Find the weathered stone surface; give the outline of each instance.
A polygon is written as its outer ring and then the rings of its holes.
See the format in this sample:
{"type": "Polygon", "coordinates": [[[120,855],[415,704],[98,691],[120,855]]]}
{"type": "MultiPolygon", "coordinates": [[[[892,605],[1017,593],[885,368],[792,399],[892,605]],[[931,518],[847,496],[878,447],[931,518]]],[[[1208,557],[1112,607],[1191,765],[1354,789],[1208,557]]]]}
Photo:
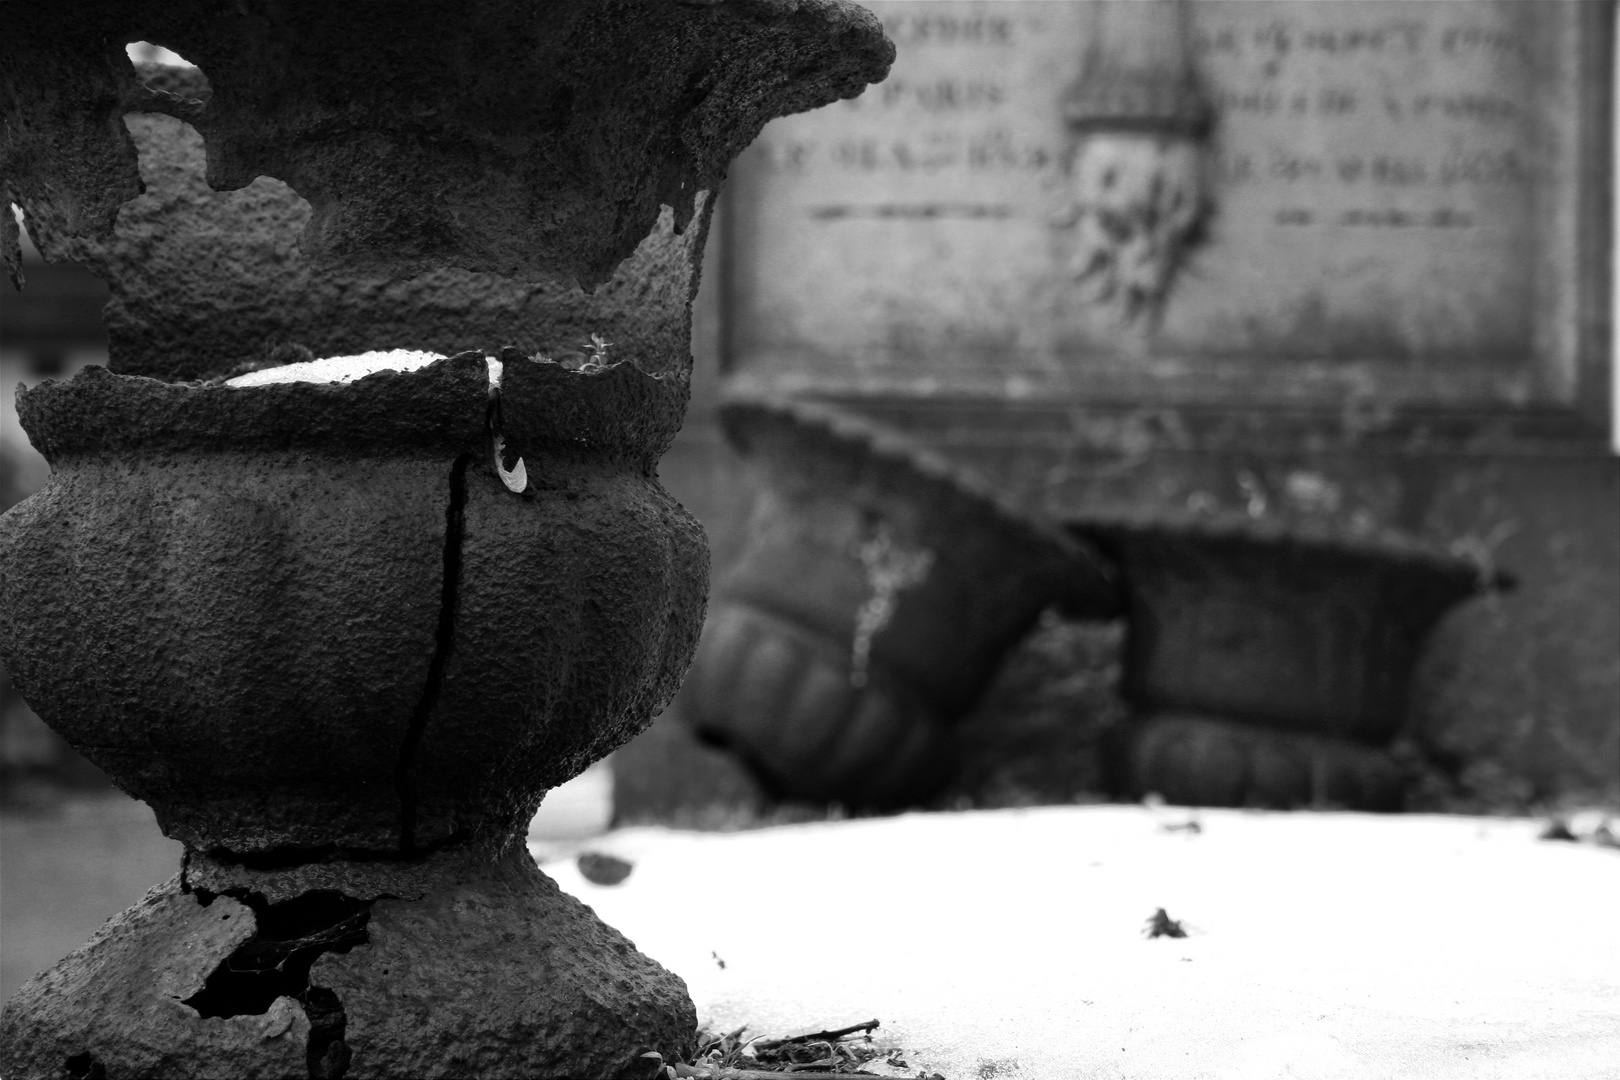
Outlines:
{"type": "MultiPolygon", "coordinates": [[[[439,268],[406,280],[392,280],[386,272],[313,266],[298,249],[298,236],[309,218],[309,205],[287,185],[265,176],[237,190],[216,193],[206,182],[203,138],[183,121],[160,114],[132,114],[126,122],[138,150],[146,192],[124,204],[108,237],[63,240],[59,252],[87,265],[112,286],[106,316],[112,370],[170,379],[203,378],[282,360],[304,349],[317,356],[348,355],[375,349],[409,348],[453,354],[474,348],[490,354],[509,344],[528,354],[579,354],[594,333],[610,343],[609,360],[628,359],[646,371],[679,372],[689,368],[689,304],[714,198],[701,191],[682,208],[694,222],[677,233],[677,211],[666,207],[651,232],[605,283],[589,293],[562,281],[523,282],[455,268],[439,268]]],[[[143,68],[143,76],[199,96],[208,95],[195,69],[143,68]]]]}
{"type": "Polygon", "coordinates": [[[728,164],[768,119],[853,95],[885,73],[894,51],[869,13],[839,0],[738,0],[716,4],[580,1],[516,7],[501,0],[393,4],[382,10],[273,0],[245,14],[200,0],[130,4],[108,1],[78,5],[8,4],[0,27],[9,78],[0,109],[15,118],[4,130],[22,133],[0,153],[12,194],[48,225],[39,239],[49,255],[67,236],[106,236],[121,193],[133,189],[133,155],[118,116],[134,107],[184,116],[209,141],[209,183],[220,191],[244,187],[263,174],[283,180],[313,205],[302,243],[316,261],[375,267],[400,276],[451,266],[527,280],[603,281],[653,227],[662,204],[676,207],[683,226],[697,191],[716,188],[728,164]],[[166,44],[202,68],[215,93],[204,105],[142,94],[119,45],[142,39],[166,44]],[[83,136],[63,147],[37,134],[46,118],[83,136]],[[93,215],[43,209],[53,199],[97,208],[93,215]],[[71,64],[96,92],[54,78],[71,64]]]}
{"type": "MultiPolygon", "coordinates": [[[[530,361],[509,348],[500,354],[504,362],[499,400],[499,425],[510,452],[519,455],[553,454],[576,460],[635,466],[649,474],[680,427],[689,392],[689,379],[684,372],[648,375],[631,361],[573,371],[556,364],[530,361]]],[[[532,482],[541,489],[555,486],[545,474],[537,474],[532,482]]]]}
{"type": "Polygon", "coordinates": [[[189,849],[184,852],[181,885],[186,889],[212,893],[253,894],[274,905],[317,891],[330,891],[353,897],[388,895],[409,899],[420,898],[442,874],[441,864],[448,859],[464,861],[474,855],[471,844],[413,859],[354,857],[355,853],[335,849],[326,855],[284,865],[265,860],[235,860],[225,852],[212,853],[189,849]]]}
{"type": "Polygon", "coordinates": [[[515,498],[483,462],[468,470],[454,636],[436,702],[424,721],[423,750],[411,764],[409,784],[419,804],[416,843],[429,845],[446,836],[487,829],[503,832],[521,827],[534,812],[542,791],[560,784],[642,730],[673,696],[696,648],[708,587],[708,554],[701,527],[647,474],[539,451],[526,456],[531,494],[515,498]]]}
{"type": "MultiPolygon", "coordinates": [[[[142,191],[135,150],[122,128],[120,117],[141,93],[129,63],[118,63],[101,27],[93,20],[42,17],[44,5],[25,14],[18,4],[0,10],[0,113],[14,119],[0,126],[0,204],[30,198],[30,230],[37,237],[106,235],[111,231],[121,205],[142,191]]],[[[14,285],[22,287],[20,237],[9,211],[0,234],[0,256],[14,285]]]]}
{"type": "Polygon", "coordinates": [[[658,484],[651,466],[679,423],[685,378],[646,376],[631,365],[577,372],[516,358],[498,412],[534,483],[516,496],[496,477],[488,432],[489,392],[484,358],[470,354],[412,373],[380,373],[349,385],[179,386],[92,370],[72,381],[23,394],[22,421],[55,468],[46,489],[8,514],[0,538],[0,653],[35,710],[129,791],[153,805],[166,832],[194,848],[239,856],[285,848],[405,852],[477,831],[517,829],[541,795],[643,728],[673,694],[695,646],[708,579],[702,532],[658,484]]]}
{"type": "Polygon", "coordinates": [[[184,1078],[303,1078],[309,1076],[305,1059],[311,1024],[296,1000],[280,996],[260,1014],[204,1018],[183,1002],[201,990],[208,975],[257,931],[253,910],[229,897],[217,897],[206,907],[174,879],[153,889],[140,903],[110,920],[87,944],[27,984],[7,1004],[0,1030],[0,1073],[16,1079],[73,1075],[184,1078]]]}
{"type": "Polygon", "coordinates": [[[150,379],[114,375],[93,365],[68,383],[47,382],[18,394],[18,419],[36,447],[54,465],[76,465],[84,455],[125,452],[132,456],[156,452],[299,447],[361,456],[408,450],[442,455],[467,449],[484,441],[489,388],[487,363],[480,354],[463,354],[411,373],[380,371],[353,384],[285,383],[244,389],[222,386],[174,386],[150,379]]]}
{"type": "Polygon", "coordinates": [[[689,1051],[697,1021],[683,981],[652,962],[539,871],[519,844],[488,869],[468,869],[419,901],[381,899],[372,906],[367,946],[319,958],[311,970],[311,986],[333,990],[345,1010],[345,1041],[353,1054],[347,1078],[529,1076],[605,1077],[642,1076],[651,1071],[638,1055],[653,1050],[671,1062],[689,1051]]]}
{"type": "Polygon", "coordinates": [[[485,852],[421,860],[411,894],[326,894],[339,911],[366,910],[348,937],[315,956],[307,983],[294,979],[296,996],[254,997],[253,975],[239,974],[232,992],[205,989],[224,967],[242,974],[256,968],[248,954],[260,941],[275,949],[274,908],[261,918],[254,912],[308,895],[284,888],[300,875],[261,875],[247,903],[203,892],[184,876],[155,889],[138,905],[109,922],[91,942],[27,985],[8,1005],[0,1031],[0,1071],[10,1078],[55,1077],[66,1074],[69,1059],[102,1066],[107,1077],[345,1077],[644,1076],[638,1055],[653,1050],[671,1061],[689,1050],[697,1022],[682,980],[665,971],[540,872],[518,841],[491,862],[485,852]]]}
{"type": "MultiPolygon", "coordinates": [[[[92,371],[70,383],[24,396],[22,415],[54,466],[47,488],[6,514],[0,542],[0,647],[19,689],[43,718],[130,793],[152,804],[166,833],[193,846],[248,851],[283,845],[395,846],[400,829],[395,763],[436,646],[453,450],[422,429],[416,451],[357,453],[340,418],[327,432],[340,446],[321,449],[312,431],[299,451],[264,445],[289,436],[275,408],[305,397],[323,408],[339,397],[326,387],[278,387],[255,403],[253,391],[183,388],[92,371]],[[195,447],[212,434],[220,440],[210,452],[195,447]]],[[[479,417],[485,392],[481,370],[466,405],[479,417]]]]}

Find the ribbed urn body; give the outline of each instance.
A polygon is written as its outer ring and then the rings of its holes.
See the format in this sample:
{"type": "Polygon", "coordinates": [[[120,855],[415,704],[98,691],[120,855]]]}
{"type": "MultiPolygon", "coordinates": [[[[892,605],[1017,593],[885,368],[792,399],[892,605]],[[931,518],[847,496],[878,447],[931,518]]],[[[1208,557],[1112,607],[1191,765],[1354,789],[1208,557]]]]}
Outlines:
{"type": "Polygon", "coordinates": [[[470,354],[417,372],[381,373],[353,384],[183,387],[100,371],[24,394],[21,415],[54,464],[48,487],[0,521],[0,644],[18,686],[44,718],[126,790],[152,804],[166,832],[196,849],[240,854],[323,847],[408,852],[523,823],[543,794],[636,733],[674,692],[694,649],[708,578],[702,529],[660,486],[651,468],[685,403],[681,379],[646,376],[629,364],[589,374],[524,359],[509,361],[500,399],[507,451],[524,459],[530,488],[514,494],[494,469],[486,359],[470,354]],[[616,406],[639,418],[616,429],[606,416],[616,406]]]}

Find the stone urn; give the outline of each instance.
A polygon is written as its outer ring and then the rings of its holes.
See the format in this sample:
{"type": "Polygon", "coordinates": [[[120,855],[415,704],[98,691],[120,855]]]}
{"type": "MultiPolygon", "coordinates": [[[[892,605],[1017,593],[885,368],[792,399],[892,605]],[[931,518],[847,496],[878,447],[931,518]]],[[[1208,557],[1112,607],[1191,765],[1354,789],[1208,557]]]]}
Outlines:
{"type": "MultiPolygon", "coordinates": [[[[674,694],[697,644],[709,574],[703,531],[657,482],[656,463],[679,427],[689,392],[689,307],[714,195],[729,161],[771,117],[853,95],[885,73],[893,50],[868,14],[841,2],[372,5],[108,3],[11,3],[0,14],[3,187],[46,256],[85,260],[110,280],[111,366],[19,393],[20,420],[53,469],[47,487],[0,518],[0,655],[33,708],[186,844],[180,872],[11,999],[0,1022],[0,1075],[31,1076],[645,1076],[690,1050],[696,1021],[685,986],[545,878],[524,849],[523,829],[545,793],[638,733],[674,694]],[[136,72],[122,52],[129,40],[157,41],[198,65],[191,73],[136,72]]],[[[16,269],[15,220],[5,214],[7,261],[16,269]]]]}
{"type": "Polygon", "coordinates": [[[1006,653],[1051,605],[1104,617],[1116,604],[1111,572],[1090,546],[1001,499],[974,477],[900,435],[826,406],[735,389],[720,408],[727,438],[754,468],[757,492],[745,550],[717,586],[694,665],[681,694],[681,714],[703,737],[729,747],[750,762],[780,796],[893,809],[925,799],[949,779],[954,759],[953,725],[974,705],[1006,653]]]}
{"type": "Polygon", "coordinates": [[[1174,802],[1209,805],[1327,805],[1370,810],[1400,809],[1405,775],[1386,749],[1404,725],[1413,670],[1429,632],[1452,606],[1481,592],[1511,586],[1511,578],[1399,534],[1345,535],[1320,522],[1297,523],[1232,514],[1162,514],[1089,515],[1071,522],[1072,531],[1100,548],[1121,567],[1127,620],[1121,690],[1136,715],[1122,737],[1119,761],[1125,795],[1156,793],[1174,802]]]}

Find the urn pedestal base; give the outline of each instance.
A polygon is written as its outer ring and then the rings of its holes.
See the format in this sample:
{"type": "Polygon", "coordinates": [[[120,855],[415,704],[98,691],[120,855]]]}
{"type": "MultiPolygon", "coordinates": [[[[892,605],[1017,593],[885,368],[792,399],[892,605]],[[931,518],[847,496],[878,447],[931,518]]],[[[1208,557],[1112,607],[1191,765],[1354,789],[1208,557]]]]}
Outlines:
{"type": "Polygon", "coordinates": [[[303,870],[246,872],[247,883],[225,895],[196,885],[185,871],[106,924],[90,942],[26,985],[7,1005],[0,1027],[0,1072],[9,1077],[439,1077],[500,1075],[614,1077],[650,1072],[638,1055],[652,1050],[673,1061],[690,1049],[697,1021],[683,981],[645,956],[542,873],[519,843],[493,860],[442,855],[413,864],[326,864],[326,871],[356,884],[372,876],[416,891],[358,896],[328,888],[289,893],[288,884],[309,882],[303,870]]]}
{"type": "Polygon", "coordinates": [[[1125,794],[1136,799],[1153,793],[1178,805],[1283,809],[1312,807],[1367,811],[1398,811],[1402,807],[1406,778],[1399,761],[1384,749],[1337,737],[1295,733],[1212,716],[1183,713],[1150,715],[1131,720],[1117,736],[1117,766],[1125,794]]]}

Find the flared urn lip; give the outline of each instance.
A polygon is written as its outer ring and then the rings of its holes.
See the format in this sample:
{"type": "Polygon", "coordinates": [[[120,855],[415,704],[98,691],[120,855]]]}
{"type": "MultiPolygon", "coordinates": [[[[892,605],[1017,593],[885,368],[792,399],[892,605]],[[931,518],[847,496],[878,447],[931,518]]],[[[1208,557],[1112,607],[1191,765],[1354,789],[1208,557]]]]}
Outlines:
{"type": "Polygon", "coordinates": [[[176,383],[89,366],[70,380],[21,389],[16,400],[19,419],[33,444],[54,466],[77,455],[149,451],[318,450],[362,456],[385,454],[455,454],[485,450],[492,434],[501,434],[507,451],[518,456],[547,454],[615,461],[650,472],[679,429],[690,391],[687,372],[645,373],[629,360],[576,370],[506,348],[499,357],[502,372],[498,389],[490,381],[490,358],[478,350],[460,353],[413,370],[384,369],[349,382],[286,382],[236,387],[222,382],[176,383]]]}
{"type": "MultiPolygon", "coordinates": [[[[452,3],[318,4],[263,0],[252,15],[208,0],[89,0],[67,7],[42,2],[0,4],[0,52],[17,90],[0,102],[14,168],[2,195],[25,206],[35,240],[48,257],[71,257],[74,240],[109,238],[120,207],[143,190],[135,151],[120,118],[129,111],[163,112],[191,124],[208,144],[208,182],[215,191],[239,190],[263,175],[286,183],[313,206],[300,246],[319,265],[381,270],[399,278],[451,267],[529,282],[574,280],[588,287],[608,279],[670,205],[684,231],[695,192],[717,189],[730,163],[769,120],[854,96],[885,77],[896,53],[875,15],[849,0],[549,0],[456,0],[452,3]],[[207,97],[182,96],[141,85],[118,43],[138,40],[162,43],[198,66],[211,85],[207,97]]],[[[0,253],[15,277],[19,267],[16,228],[7,218],[0,233],[0,253]]]]}
{"type": "Polygon", "coordinates": [[[1479,594],[1510,591],[1518,585],[1515,575],[1466,555],[1461,555],[1397,530],[1353,531],[1327,518],[1293,519],[1275,516],[1252,516],[1234,511],[1124,508],[1109,510],[1098,509],[1064,515],[1063,524],[1073,536],[1124,552],[1147,542],[1195,545],[1204,549],[1254,552],[1267,550],[1371,569],[1383,566],[1392,574],[1420,576],[1447,599],[1445,606],[1479,594]]]}
{"type": "Polygon", "coordinates": [[[763,460],[771,471],[786,477],[809,477],[804,462],[837,462],[850,476],[861,475],[873,479],[882,491],[936,505],[1006,537],[1010,547],[1031,557],[1066,565],[1067,588],[1063,596],[1053,598],[1069,612],[1090,617],[1109,617],[1118,611],[1119,597],[1113,569],[1086,539],[1072,535],[1059,524],[1016,504],[984,479],[907,436],[837,408],[750,387],[734,387],[725,393],[718,412],[727,440],[744,455],[763,460]],[[771,453],[767,442],[774,434],[792,440],[793,454],[771,453]]]}

